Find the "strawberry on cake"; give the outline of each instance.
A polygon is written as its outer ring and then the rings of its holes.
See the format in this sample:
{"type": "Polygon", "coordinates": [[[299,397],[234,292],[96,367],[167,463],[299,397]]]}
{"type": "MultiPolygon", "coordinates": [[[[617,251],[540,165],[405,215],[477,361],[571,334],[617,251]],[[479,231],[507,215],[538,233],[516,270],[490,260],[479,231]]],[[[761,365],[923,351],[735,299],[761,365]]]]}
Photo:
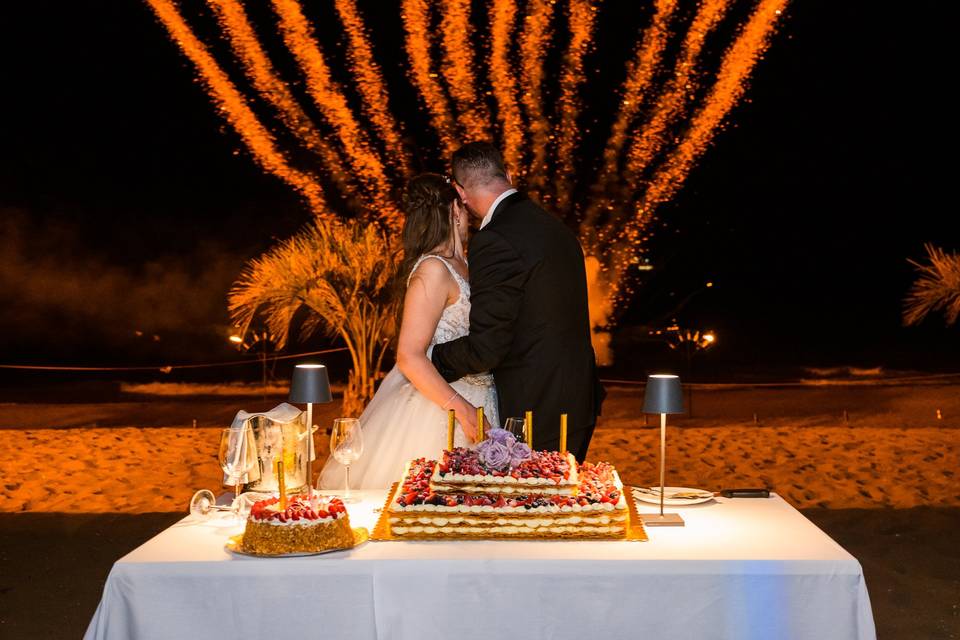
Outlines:
{"type": "Polygon", "coordinates": [[[255,503],[251,509],[242,538],[241,547],[244,552],[263,555],[276,555],[290,553],[309,553],[354,546],[354,537],[346,510],[340,498],[314,497],[313,504],[307,495],[298,495],[288,498],[286,510],[280,509],[279,498],[272,498],[255,503]]]}

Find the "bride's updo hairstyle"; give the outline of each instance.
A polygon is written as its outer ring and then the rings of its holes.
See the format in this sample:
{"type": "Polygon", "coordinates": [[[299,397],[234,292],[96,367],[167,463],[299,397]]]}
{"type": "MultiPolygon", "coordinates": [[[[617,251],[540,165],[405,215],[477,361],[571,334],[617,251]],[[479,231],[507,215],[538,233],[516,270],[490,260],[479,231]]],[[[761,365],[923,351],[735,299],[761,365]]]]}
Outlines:
{"type": "Polygon", "coordinates": [[[424,173],[413,178],[408,182],[403,197],[403,206],[406,217],[402,232],[403,259],[398,274],[398,292],[401,296],[412,268],[419,257],[448,241],[452,238],[451,211],[452,203],[459,198],[454,187],[441,175],[432,173],[424,173]]]}

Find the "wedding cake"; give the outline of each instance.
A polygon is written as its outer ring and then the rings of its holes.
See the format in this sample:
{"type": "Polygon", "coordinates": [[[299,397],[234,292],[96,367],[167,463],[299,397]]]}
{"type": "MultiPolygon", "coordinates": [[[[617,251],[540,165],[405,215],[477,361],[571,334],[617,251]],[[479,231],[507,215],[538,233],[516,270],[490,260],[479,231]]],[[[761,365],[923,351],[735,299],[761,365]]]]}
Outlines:
{"type": "Polygon", "coordinates": [[[297,495],[287,499],[286,509],[281,508],[279,498],[275,497],[257,502],[251,508],[241,542],[242,550],[247,553],[267,555],[277,555],[291,553],[310,553],[334,549],[354,547],[354,536],[346,509],[340,499],[315,497],[313,502],[305,495],[297,495]]]}
{"type": "Polygon", "coordinates": [[[616,538],[625,534],[629,512],[617,471],[608,463],[578,465],[570,453],[532,451],[503,429],[494,429],[475,450],[460,448],[444,451],[440,460],[417,459],[408,463],[401,482],[390,500],[389,513],[390,531],[395,537],[440,538],[616,538]]]}

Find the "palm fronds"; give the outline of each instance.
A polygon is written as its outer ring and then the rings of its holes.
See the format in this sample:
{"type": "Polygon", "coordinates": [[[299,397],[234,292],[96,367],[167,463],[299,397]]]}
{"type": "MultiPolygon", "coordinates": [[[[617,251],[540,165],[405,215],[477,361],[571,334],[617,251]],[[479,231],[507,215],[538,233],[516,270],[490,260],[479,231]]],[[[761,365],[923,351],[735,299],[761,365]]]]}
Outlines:
{"type": "Polygon", "coordinates": [[[353,366],[344,400],[346,415],[358,415],[372,394],[393,331],[396,306],[391,286],[399,262],[387,236],[376,225],[317,218],[299,233],[248,264],[229,294],[229,309],[234,322],[245,330],[255,319],[260,318],[282,347],[289,343],[296,318],[301,314],[300,335],[306,337],[320,330],[342,339],[350,352],[353,366]]]}
{"type": "Polygon", "coordinates": [[[960,254],[947,252],[930,244],[926,244],[925,248],[929,262],[924,264],[909,259],[910,264],[916,267],[919,274],[904,302],[903,324],[907,326],[916,325],[934,311],[943,311],[947,326],[953,326],[960,315],[960,254]]]}

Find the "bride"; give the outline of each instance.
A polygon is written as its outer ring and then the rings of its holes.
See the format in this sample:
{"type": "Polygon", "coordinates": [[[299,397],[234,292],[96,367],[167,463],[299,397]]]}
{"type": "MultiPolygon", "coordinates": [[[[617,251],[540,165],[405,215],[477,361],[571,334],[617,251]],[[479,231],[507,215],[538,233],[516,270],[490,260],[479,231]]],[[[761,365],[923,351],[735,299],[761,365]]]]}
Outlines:
{"type": "MultiPolygon", "coordinates": [[[[476,407],[483,406],[487,429],[498,424],[496,389],[491,374],[470,375],[448,384],[435,369],[429,358],[433,345],[453,340],[469,333],[470,293],[464,249],[468,231],[468,214],[453,186],[438,174],[422,174],[409,181],[404,198],[406,218],[402,234],[404,257],[400,270],[400,281],[405,283],[396,365],[388,374],[360,418],[364,441],[364,455],[351,465],[351,488],[387,488],[398,479],[407,461],[418,457],[436,458],[447,445],[447,409],[456,411],[455,446],[467,446],[476,440],[476,407]]],[[[320,486],[324,488],[343,488],[345,468],[331,456],[321,472],[320,486]]]]}

